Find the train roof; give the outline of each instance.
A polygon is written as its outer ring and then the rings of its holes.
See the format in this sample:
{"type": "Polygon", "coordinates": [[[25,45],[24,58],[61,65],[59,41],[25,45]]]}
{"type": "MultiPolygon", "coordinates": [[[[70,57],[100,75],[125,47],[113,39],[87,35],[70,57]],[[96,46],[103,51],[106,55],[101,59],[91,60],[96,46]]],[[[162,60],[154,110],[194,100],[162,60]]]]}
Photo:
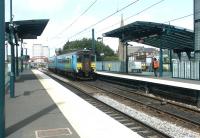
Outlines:
{"type": "Polygon", "coordinates": [[[93,51],[89,49],[81,49],[83,50],[78,50],[65,53],[60,55],[49,57],[49,59],[51,59],[57,57],[69,55],[79,53],[79,54],[83,52],[88,52],[93,53],[93,51]]]}

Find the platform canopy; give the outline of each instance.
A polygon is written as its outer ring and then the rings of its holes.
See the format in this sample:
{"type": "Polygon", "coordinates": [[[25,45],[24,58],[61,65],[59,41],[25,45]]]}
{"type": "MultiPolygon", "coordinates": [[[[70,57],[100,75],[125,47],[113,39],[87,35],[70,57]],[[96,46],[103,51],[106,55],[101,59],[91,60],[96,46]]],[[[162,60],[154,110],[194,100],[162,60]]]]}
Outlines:
{"type": "MultiPolygon", "coordinates": [[[[13,22],[14,26],[15,29],[14,30],[16,34],[17,32],[18,38],[25,39],[37,39],[37,36],[40,36],[45,28],[49,20],[50,19],[43,19],[39,20],[27,20],[15,21],[13,22]]],[[[6,22],[6,32],[9,33],[9,22],[6,22]]]]}
{"type": "Polygon", "coordinates": [[[118,38],[122,40],[122,42],[130,42],[130,41],[142,43],[148,45],[159,48],[168,49],[172,49],[175,51],[180,52],[184,51],[188,52],[194,50],[194,33],[193,31],[178,27],[170,25],[158,23],[151,22],[137,21],[135,22],[127,25],[113,30],[105,33],[102,35],[105,37],[114,37],[118,38]]]}

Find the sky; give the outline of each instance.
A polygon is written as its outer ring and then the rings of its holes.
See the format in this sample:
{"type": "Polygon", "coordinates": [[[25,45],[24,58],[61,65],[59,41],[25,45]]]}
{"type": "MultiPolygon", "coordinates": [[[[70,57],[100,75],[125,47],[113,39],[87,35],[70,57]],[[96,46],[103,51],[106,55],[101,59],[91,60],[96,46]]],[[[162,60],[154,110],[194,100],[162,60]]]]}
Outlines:
{"type": "MultiPolygon", "coordinates": [[[[53,55],[55,48],[62,48],[65,42],[68,41],[78,40],[84,38],[91,38],[92,34],[92,27],[95,31],[95,38],[102,37],[102,34],[109,31],[120,27],[121,14],[123,17],[125,25],[137,21],[147,21],[152,22],[165,23],[181,27],[188,29],[193,30],[193,15],[179,20],[168,22],[171,20],[188,15],[193,13],[193,0],[13,0],[13,13],[14,21],[21,20],[44,19],[49,19],[49,22],[41,36],[36,40],[25,40],[29,55],[31,53],[31,49],[33,44],[40,44],[44,45],[49,46],[50,50],[50,54],[53,55]],[[91,25],[95,24],[101,20],[116,12],[116,14],[94,26],[90,27],[91,25]],[[161,2],[145,11],[141,12],[148,7],[159,2],[161,2]],[[91,5],[92,5],[87,12],[81,16],[80,15],[91,5]],[[132,3],[134,3],[121,11],[119,10],[132,3]],[[72,25],[69,27],[70,23],[72,25]],[[137,13],[142,12],[139,14],[137,13]]],[[[114,38],[109,38],[105,37],[107,38],[103,38],[103,42],[111,47],[115,52],[118,47],[118,39],[114,38]]],[[[5,10],[6,14],[6,21],[10,21],[10,5],[9,0],[6,0],[5,10]]]]}

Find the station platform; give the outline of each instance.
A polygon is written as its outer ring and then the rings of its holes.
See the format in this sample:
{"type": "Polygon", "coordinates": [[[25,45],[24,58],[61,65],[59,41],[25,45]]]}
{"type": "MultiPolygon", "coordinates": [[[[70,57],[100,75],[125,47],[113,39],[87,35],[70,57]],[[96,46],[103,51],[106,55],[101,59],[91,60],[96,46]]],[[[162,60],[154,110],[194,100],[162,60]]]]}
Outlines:
{"type": "Polygon", "coordinates": [[[25,70],[21,75],[15,86],[15,98],[10,98],[8,93],[6,96],[5,100],[6,108],[6,137],[9,138],[75,138],[109,138],[113,137],[118,138],[124,137],[129,138],[140,138],[141,136],[131,130],[118,122],[109,116],[102,112],[79,97],[46,75],[41,72],[37,70],[25,70]]]}
{"type": "Polygon", "coordinates": [[[96,73],[100,75],[111,76],[121,78],[134,80],[139,81],[153,83],[158,84],[171,86],[183,88],[195,90],[200,90],[200,81],[196,80],[190,80],[182,79],[167,77],[154,77],[153,75],[151,76],[148,75],[148,76],[141,75],[137,74],[138,75],[134,74],[126,74],[111,72],[105,72],[99,71],[96,73]]]}

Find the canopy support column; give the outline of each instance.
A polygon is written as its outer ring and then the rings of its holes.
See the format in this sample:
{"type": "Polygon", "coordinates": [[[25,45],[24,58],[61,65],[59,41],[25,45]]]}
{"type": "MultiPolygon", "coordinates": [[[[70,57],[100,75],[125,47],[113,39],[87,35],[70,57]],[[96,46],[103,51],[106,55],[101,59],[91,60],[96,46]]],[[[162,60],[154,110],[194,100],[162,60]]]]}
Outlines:
{"type": "Polygon", "coordinates": [[[21,39],[21,72],[23,72],[23,46],[22,48],[23,43],[23,39],[21,39]]]}
{"type": "Polygon", "coordinates": [[[170,72],[174,71],[173,70],[173,66],[172,57],[172,49],[169,49],[169,56],[170,60],[169,58],[170,62],[170,72]]]}
{"type": "Polygon", "coordinates": [[[13,28],[14,30],[12,15],[12,0],[10,0],[10,18],[9,31],[10,29],[9,36],[9,42],[11,46],[11,65],[10,80],[10,97],[13,98],[15,97],[15,83],[14,85],[15,77],[15,57],[13,38],[14,31],[13,28]]]}
{"type": "Polygon", "coordinates": [[[125,55],[126,59],[126,72],[128,75],[128,43],[126,43],[125,47],[126,45],[126,57],[125,55]]]}
{"type": "Polygon", "coordinates": [[[160,49],[160,63],[159,72],[159,76],[162,77],[163,75],[163,52],[161,47],[160,49]]]}
{"type": "Polygon", "coordinates": [[[15,32],[14,36],[16,48],[16,55],[15,59],[16,67],[16,76],[19,76],[19,63],[18,58],[19,60],[18,55],[18,46],[19,46],[18,42],[18,38],[16,33],[15,32]]]}
{"type": "Polygon", "coordinates": [[[3,138],[5,137],[5,2],[6,1],[2,0],[0,2],[0,67],[1,65],[0,70],[0,103],[1,101],[0,106],[0,137],[3,138]]]}

